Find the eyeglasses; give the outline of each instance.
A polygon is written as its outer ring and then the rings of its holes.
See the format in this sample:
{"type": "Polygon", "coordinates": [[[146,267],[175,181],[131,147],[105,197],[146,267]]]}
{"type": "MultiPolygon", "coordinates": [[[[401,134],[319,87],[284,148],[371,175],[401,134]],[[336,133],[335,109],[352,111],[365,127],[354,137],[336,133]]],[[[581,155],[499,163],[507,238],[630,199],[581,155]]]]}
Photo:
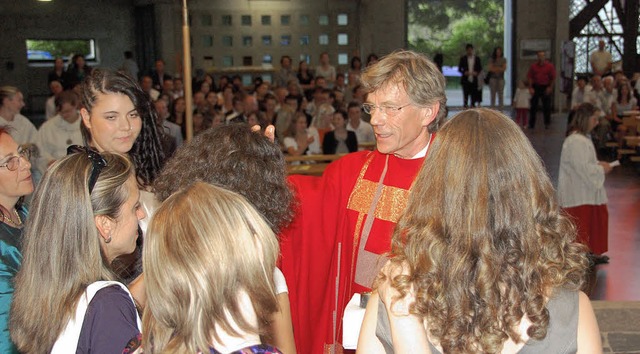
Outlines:
{"type": "Polygon", "coordinates": [[[6,167],[10,171],[15,171],[19,168],[20,164],[20,157],[27,161],[30,161],[31,155],[31,149],[23,146],[19,146],[18,150],[18,154],[10,157],[2,164],[0,164],[0,167],[6,167]]]}
{"type": "Polygon", "coordinates": [[[89,194],[91,194],[96,183],[100,173],[103,168],[107,166],[106,160],[96,151],[90,148],[82,146],[76,145],[72,145],[67,148],[67,155],[71,155],[77,153],[82,153],[86,154],[92,163],[92,167],[89,178],[88,185],[89,194]]]}
{"type": "Polygon", "coordinates": [[[364,111],[368,114],[373,114],[377,109],[384,115],[388,117],[393,117],[397,115],[404,108],[412,104],[410,103],[406,104],[403,106],[390,106],[384,105],[378,106],[371,103],[364,103],[362,106],[364,111]]]}

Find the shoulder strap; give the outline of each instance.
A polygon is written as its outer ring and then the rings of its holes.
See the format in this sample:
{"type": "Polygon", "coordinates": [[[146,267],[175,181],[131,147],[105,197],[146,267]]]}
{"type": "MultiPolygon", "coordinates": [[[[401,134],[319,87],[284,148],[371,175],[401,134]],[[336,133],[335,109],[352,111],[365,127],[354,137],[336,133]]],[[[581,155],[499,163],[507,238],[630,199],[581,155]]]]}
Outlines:
{"type": "MultiPolygon", "coordinates": [[[[125,290],[133,302],[133,298],[125,285],[119,282],[113,281],[98,281],[89,285],[85,291],[81,296],[76,307],[75,315],[71,318],[66,326],[57,339],[52,349],[51,354],[62,354],[71,352],[75,352],[78,345],[79,338],[86,312],[89,304],[98,291],[106,287],[116,285],[125,290]]],[[[136,311],[136,317],[138,329],[141,330],[141,321],[136,311]]]]}

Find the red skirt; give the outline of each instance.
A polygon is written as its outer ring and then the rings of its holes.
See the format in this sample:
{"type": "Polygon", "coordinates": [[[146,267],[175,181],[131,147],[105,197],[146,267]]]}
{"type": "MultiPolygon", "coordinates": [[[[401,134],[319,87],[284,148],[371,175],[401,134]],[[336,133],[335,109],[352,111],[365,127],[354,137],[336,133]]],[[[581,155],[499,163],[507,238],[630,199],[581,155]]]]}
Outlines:
{"type": "Polygon", "coordinates": [[[608,251],[608,213],[607,204],[601,205],[583,205],[563,209],[570,217],[576,226],[578,231],[577,240],[589,247],[592,253],[600,255],[608,251]]]}

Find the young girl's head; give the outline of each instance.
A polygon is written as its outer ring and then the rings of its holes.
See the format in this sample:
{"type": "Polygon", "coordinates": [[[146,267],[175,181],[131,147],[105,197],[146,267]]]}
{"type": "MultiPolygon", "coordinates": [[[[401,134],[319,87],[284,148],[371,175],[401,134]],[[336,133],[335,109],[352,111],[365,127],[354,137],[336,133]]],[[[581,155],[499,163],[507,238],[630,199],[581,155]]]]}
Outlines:
{"type": "Polygon", "coordinates": [[[149,228],[144,247],[143,263],[148,300],[143,322],[143,341],[157,352],[204,352],[217,343],[223,344],[226,336],[255,336],[261,333],[260,325],[278,308],[274,291],[273,274],[279,250],[278,242],[272,230],[259,213],[239,194],[202,182],[197,182],[168,198],[156,212],[149,228]]]}

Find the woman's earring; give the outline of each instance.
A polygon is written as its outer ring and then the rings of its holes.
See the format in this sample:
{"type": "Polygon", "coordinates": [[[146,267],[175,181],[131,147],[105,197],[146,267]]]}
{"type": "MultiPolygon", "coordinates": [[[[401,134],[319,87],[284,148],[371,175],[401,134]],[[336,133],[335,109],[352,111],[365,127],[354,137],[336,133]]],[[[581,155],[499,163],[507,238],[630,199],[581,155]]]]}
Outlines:
{"type": "Polygon", "coordinates": [[[106,243],[110,243],[112,240],[111,234],[110,236],[109,234],[108,238],[106,238],[104,242],[106,243]]]}

